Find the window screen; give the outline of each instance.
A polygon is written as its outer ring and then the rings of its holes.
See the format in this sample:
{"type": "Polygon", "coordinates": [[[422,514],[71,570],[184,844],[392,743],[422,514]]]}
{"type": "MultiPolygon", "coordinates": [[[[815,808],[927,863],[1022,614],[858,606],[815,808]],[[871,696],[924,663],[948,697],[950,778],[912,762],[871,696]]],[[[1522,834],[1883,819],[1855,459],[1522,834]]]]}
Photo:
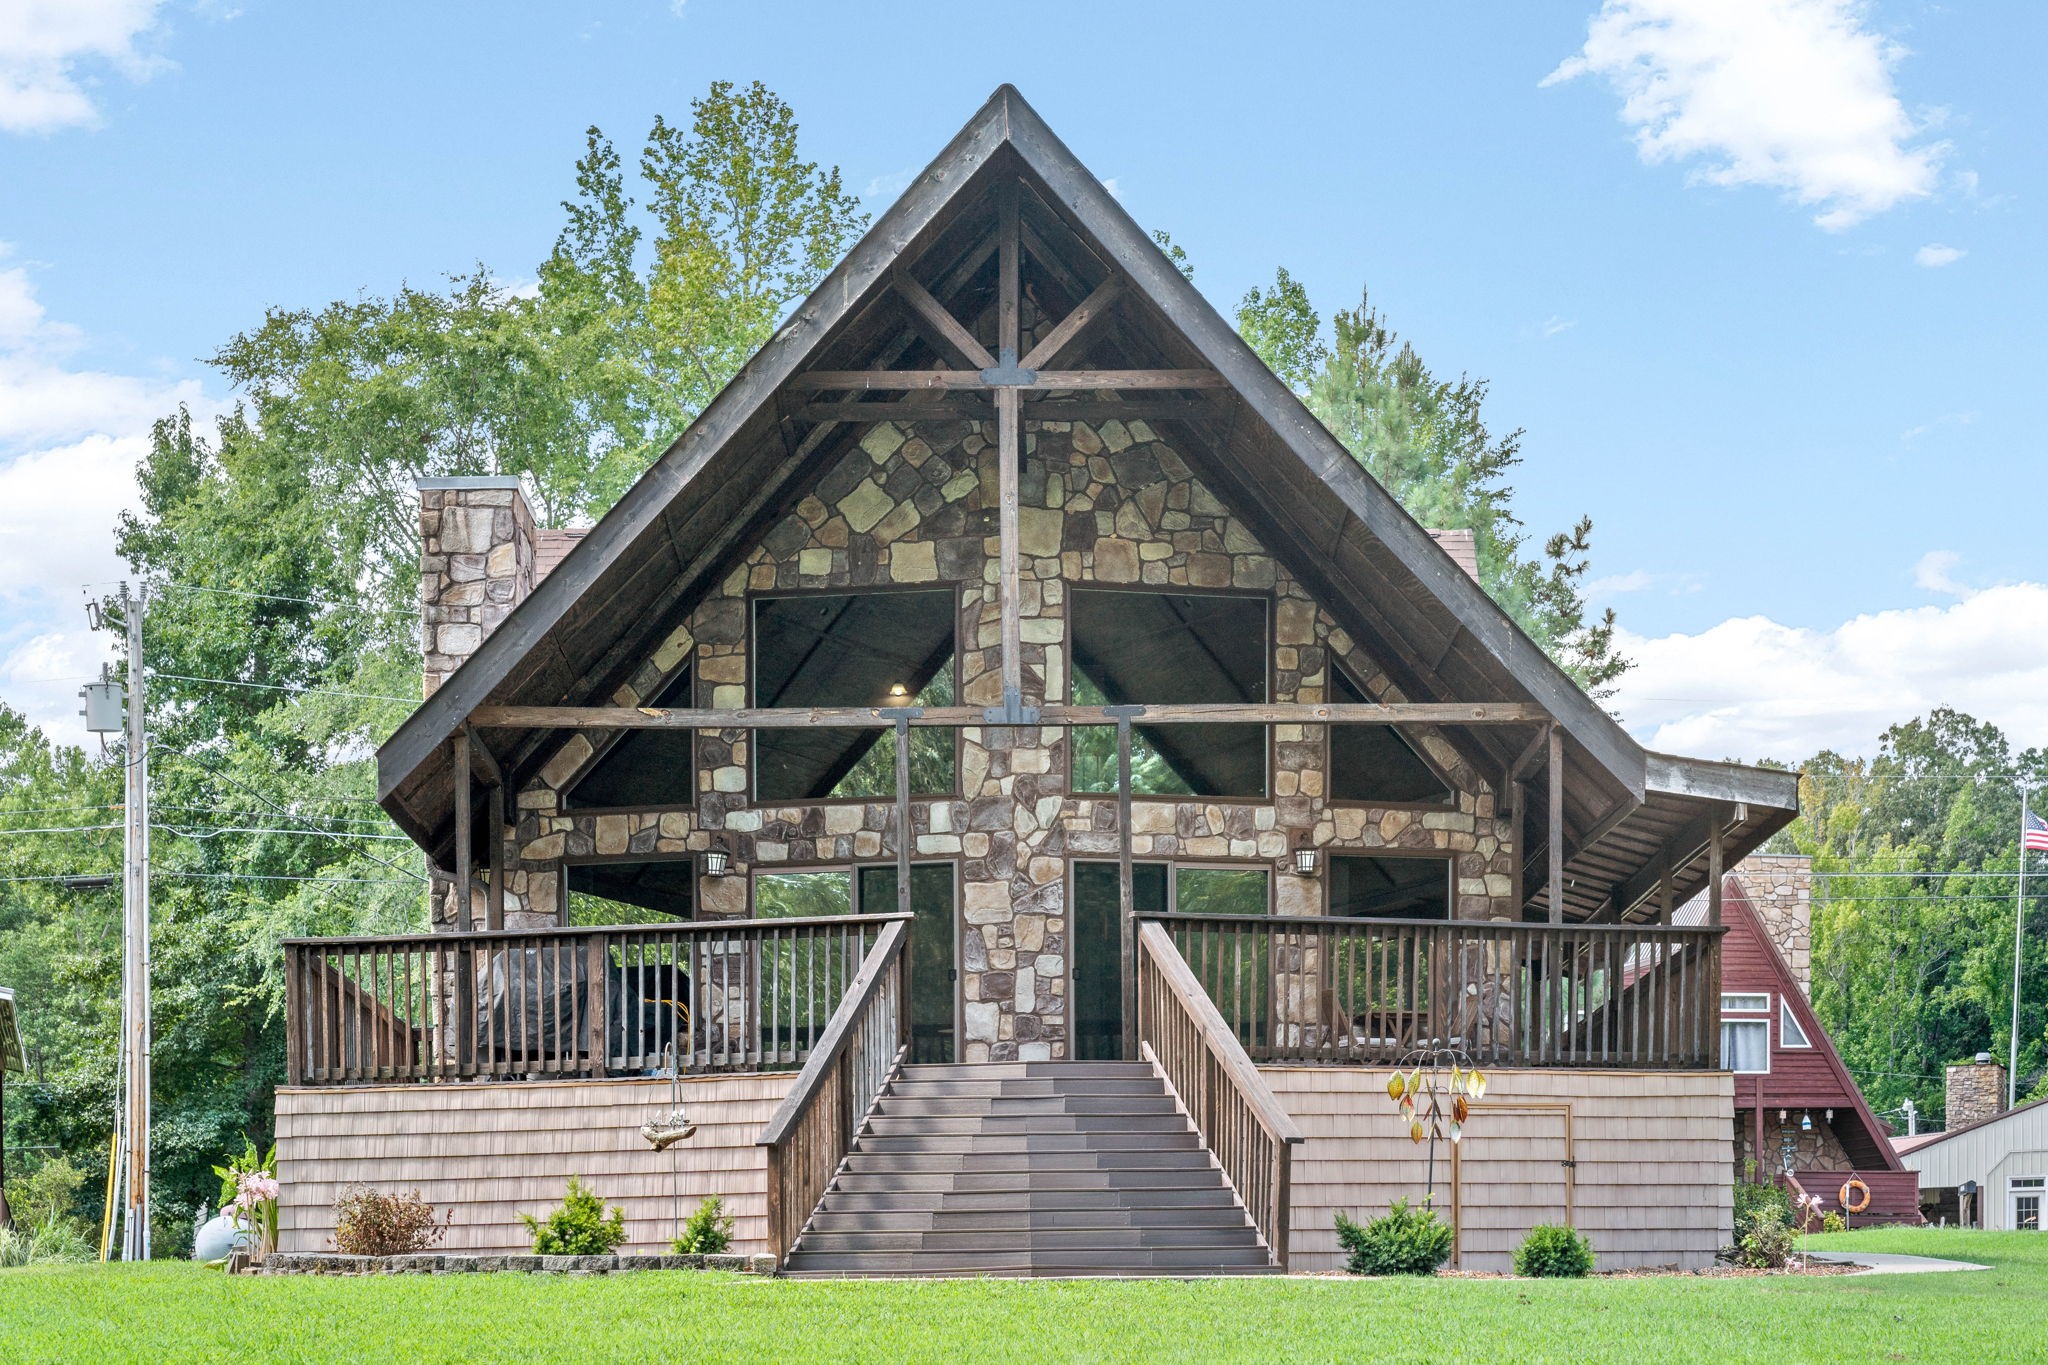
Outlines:
{"type": "MultiPolygon", "coordinates": [[[[695,802],[694,730],[628,730],[612,743],[598,762],[564,795],[567,807],[581,809],[652,806],[689,806],[695,802]]],[[[688,709],[692,704],[691,676],[687,668],[658,693],[651,706],[688,709]]]]}
{"type": "Polygon", "coordinates": [[[1225,915],[1262,915],[1268,913],[1270,874],[1265,868],[1218,867],[1176,867],[1174,871],[1174,910],[1179,913],[1225,915]]]}
{"type": "MultiPolygon", "coordinates": [[[[759,707],[859,707],[954,704],[955,604],[952,590],[761,597],[754,600],[754,698],[759,707]]],[[[763,801],[880,798],[895,794],[893,736],[887,729],[806,728],[755,731],[754,740],[756,794],[763,801]]],[[[949,794],[955,787],[954,732],[949,729],[911,729],[911,788],[918,794],[949,794]]]]}
{"type": "MultiPolygon", "coordinates": [[[[1076,588],[1069,593],[1071,652],[1070,695],[1081,705],[1255,703],[1268,700],[1269,605],[1265,598],[1076,588]]],[[[1133,726],[1133,794],[1263,798],[1267,790],[1267,731],[1265,726],[1230,724],[1146,725],[1133,726]]],[[[1091,727],[1074,731],[1074,790],[1114,792],[1117,779],[1116,731],[1091,727]]]]}
{"type": "Polygon", "coordinates": [[[1723,1012],[1763,1012],[1768,1010],[1770,998],[1769,993],[1724,993],[1721,998],[1721,1008],[1723,1012]]]}
{"type": "Polygon", "coordinates": [[[1328,859],[1329,913],[1336,916],[1368,918],[1447,920],[1451,917],[1451,862],[1437,858],[1334,855],[1328,859]]]}
{"type": "MultiPolygon", "coordinates": [[[[1333,800],[1355,802],[1373,801],[1449,805],[1455,801],[1455,793],[1394,726],[1376,724],[1347,724],[1330,726],[1328,791],[1333,800]]],[[[1330,701],[1341,704],[1363,704],[1371,700],[1341,670],[1331,667],[1330,701]]]]}
{"type": "Polygon", "coordinates": [[[1721,1026],[1722,1065],[1731,1072],[1759,1074],[1770,1071],[1768,1022],[1760,1020],[1723,1020],[1721,1026]]]}

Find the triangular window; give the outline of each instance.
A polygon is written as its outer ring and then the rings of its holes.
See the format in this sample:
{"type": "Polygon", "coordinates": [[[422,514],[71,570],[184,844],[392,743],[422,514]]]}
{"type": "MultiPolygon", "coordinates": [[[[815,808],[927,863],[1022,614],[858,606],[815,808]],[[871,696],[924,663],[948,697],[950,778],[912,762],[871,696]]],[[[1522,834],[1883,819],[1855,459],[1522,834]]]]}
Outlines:
{"type": "Polygon", "coordinates": [[[1781,1001],[1780,1018],[1780,1046],[1787,1048],[1808,1048],[1812,1046],[1810,1040],[1798,1021],[1789,999],[1785,999],[1781,1001]]]}
{"type": "MultiPolygon", "coordinates": [[[[695,803],[694,730],[626,730],[564,795],[565,806],[577,809],[656,807],[688,807],[695,803]]],[[[686,667],[659,692],[650,706],[685,709],[692,705],[691,672],[686,667]]]]}
{"type": "MultiPolygon", "coordinates": [[[[1382,724],[1330,725],[1328,790],[1330,799],[1341,802],[1452,805],[1456,798],[1452,788],[1396,727],[1382,724]]],[[[1331,666],[1330,700],[1337,704],[1365,704],[1372,700],[1341,670],[1331,666]]]]}

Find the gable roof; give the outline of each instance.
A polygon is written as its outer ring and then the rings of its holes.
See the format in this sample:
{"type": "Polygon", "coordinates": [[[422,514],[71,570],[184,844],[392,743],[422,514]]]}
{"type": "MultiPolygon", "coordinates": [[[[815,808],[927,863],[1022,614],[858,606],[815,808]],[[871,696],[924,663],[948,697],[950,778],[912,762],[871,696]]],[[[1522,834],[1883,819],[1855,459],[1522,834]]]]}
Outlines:
{"type": "MultiPolygon", "coordinates": [[[[1653,794],[1650,757],[1536,645],[1288,390],[1010,86],[1002,86],[695,421],[460,668],[378,750],[380,803],[436,856],[451,840],[452,785],[444,746],[475,708],[486,704],[601,705],[656,643],[823,469],[860,423],[824,424],[803,404],[786,401],[790,382],[807,369],[891,366],[917,343],[891,298],[891,277],[934,261],[958,277],[997,183],[1007,176],[1024,185],[1027,243],[1075,297],[1113,274],[1124,283],[1117,325],[1098,328],[1088,347],[1109,347],[1124,364],[1216,370],[1226,385],[1203,420],[1159,420],[1171,444],[1373,656],[1411,701],[1532,701],[1558,720],[1567,744],[1566,842],[1587,852],[1653,794]]],[[[515,781],[537,766],[554,732],[494,731],[484,738],[515,781]]],[[[1496,774],[1514,760],[1525,737],[1475,726],[1449,735],[1496,774]]],[[[1596,899],[1615,879],[1591,866],[1574,875],[1596,899]]],[[[1672,790],[1678,816],[1697,816],[1699,802],[1672,790]]],[[[936,294],[966,287],[938,278],[924,282],[936,294]]],[[[1797,805],[1780,799],[1781,824],[1797,805]]]]}
{"type": "Polygon", "coordinates": [[[2021,1104],[2004,1111],[1956,1128],[1893,1138],[1890,1144],[1898,1154],[1917,1153],[1963,1135],[1981,1130],[2027,1114],[2043,1105],[2048,1105],[2048,1096],[2021,1104]]]}
{"type": "MultiPolygon", "coordinates": [[[[1723,879],[1723,922],[1729,930],[1723,951],[1722,991],[1766,985],[1791,1011],[1812,1047],[1803,1050],[1822,1063],[1833,1082],[1833,1089],[1850,1108],[1862,1140],[1843,1144],[1858,1169],[1904,1169],[1826,1030],[1808,1002],[1789,963],[1778,950],[1739,877],[1730,870],[1723,879]],[[1752,982],[1732,968],[1741,960],[1734,941],[1739,936],[1756,950],[1751,959],[1765,963],[1766,981],[1752,982]]],[[[1674,916],[1681,922],[1704,923],[1706,906],[1702,897],[1674,916]]],[[[1762,1095],[1770,1090],[1769,1076],[1738,1077],[1756,1082],[1762,1095]]],[[[1774,1073],[1782,1045],[1773,1043],[1774,1073]]],[[[1778,1037],[1775,1008],[1771,1017],[1774,1038],[1778,1037]]]]}

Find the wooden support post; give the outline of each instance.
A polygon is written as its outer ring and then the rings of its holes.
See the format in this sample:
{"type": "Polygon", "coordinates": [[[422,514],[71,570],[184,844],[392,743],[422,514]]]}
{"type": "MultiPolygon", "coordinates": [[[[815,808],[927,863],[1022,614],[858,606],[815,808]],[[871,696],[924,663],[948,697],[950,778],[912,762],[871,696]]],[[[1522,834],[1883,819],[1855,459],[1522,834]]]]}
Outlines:
{"type": "Polygon", "coordinates": [[[1136,940],[1134,881],[1132,864],[1133,806],[1131,763],[1131,715],[1125,714],[1117,717],[1119,830],[1118,863],[1121,992],[1123,1024],[1123,1060],[1137,1059],[1136,940]]]}
{"type": "Polygon", "coordinates": [[[1554,724],[1548,730],[1548,852],[1549,922],[1556,925],[1564,923],[1564,753],[1562,729],[1554,724]]]}
{"type": "Polygon", "coordinates": [[[504,928],[505,886],[506,877],[504,828],[505,822],[505,788],[500,784],[489,788],[487,808],[489,847],[489,881],[486,920],[486,928],[495,931],[504,928]]]}
{"type": "MultiPolygon", "coordinates": [[[[1019,491],[1021,451],[1020,394],[1015,387],[997,388],[999,579],[1003,707],[1006,720],[1014,724],[1022,718],[1022,686],[1020,603],[1019,491]]],[[[1000,191],[998,237],[998,366],[1013,370],[1017,364],[1021,314],[1017,184],[1007,181],[1000,191]]]]}
{"type": "Polygon", "coordinates": [[[1725,839],[1722,813],[1718,805],[1711,814],[1707,852],[1708,891],[1707,910],[1707,926],[1718,928],[1722,923],[1722,883],[1724,875],[1725,839]]]}
{"type": "Polygon", "coordinates": [[[1512,797],[1512,854],[1511,861],[1513,917],[1519,919],[1525,902],[1525,879],[1524,868],[1527,852],[1525,843],[1527,823],[1525,818],[1527,795],[1526,783],[1518,780],[1508,784],[1512,797]]]}
{"type": "Polygon", "coordinates": [[[473,873],[472,777],[469,733],[464,729],[455,734],[452,779],[454,784],[455,858],[454,877],[457,897],[455,919],[457,932],[471,932],[474,928],[471,899],[471,884],[473,873]]]}
{"type": "Polygon", "coordinates": [[[1675,910],[1673,874],[1670,848],[1668,844],[1659,850],[1657,866],[1658,884],[1658,921],[1660,925],[1669,926],[1673,923],[1675,910]]]}
{"type": "MultiPolygon", "coordinates": [[[[897,913],[907,915],[912,913],[911,878],[911,851],[914,840],[910,795],[910,751],[908,713],[916,708],[902,708],[895,716],[894,779],[897,834],[897,913]]],[[[911,977],[914,954],[906,949],[899,958],[900,984],[898,1004],[900,1041],[910,1047],[910,1060],[918,1060],[912,1028],[911,1007],[911,977]]]]}

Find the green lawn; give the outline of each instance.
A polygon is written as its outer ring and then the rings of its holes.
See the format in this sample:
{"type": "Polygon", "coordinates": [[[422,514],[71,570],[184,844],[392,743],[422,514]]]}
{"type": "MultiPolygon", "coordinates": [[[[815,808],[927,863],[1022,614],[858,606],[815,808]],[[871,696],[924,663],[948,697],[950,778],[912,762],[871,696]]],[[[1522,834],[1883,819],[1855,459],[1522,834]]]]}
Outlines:
{"type": "Polygon", "coordinates": [[[1814,1240],[1832,1247],[1938,1255],[1993,1264],[1990,1273],[1801,1280],[1670,1278],[1568,1282],[1280,1280],[1073,1282],[784,1282],[676,1272],[583,1279],[541,1277],[229,1278],[184,1264],[0,1270],[0,1361],[391,1361],[648,1362],[1090,1360],[1448,1361],[1771,1361],[1981,1361],[2039,1359],[2048,1305],[2048,1237],[1923,1230],[1861,1233],[1814,1240]]]}

